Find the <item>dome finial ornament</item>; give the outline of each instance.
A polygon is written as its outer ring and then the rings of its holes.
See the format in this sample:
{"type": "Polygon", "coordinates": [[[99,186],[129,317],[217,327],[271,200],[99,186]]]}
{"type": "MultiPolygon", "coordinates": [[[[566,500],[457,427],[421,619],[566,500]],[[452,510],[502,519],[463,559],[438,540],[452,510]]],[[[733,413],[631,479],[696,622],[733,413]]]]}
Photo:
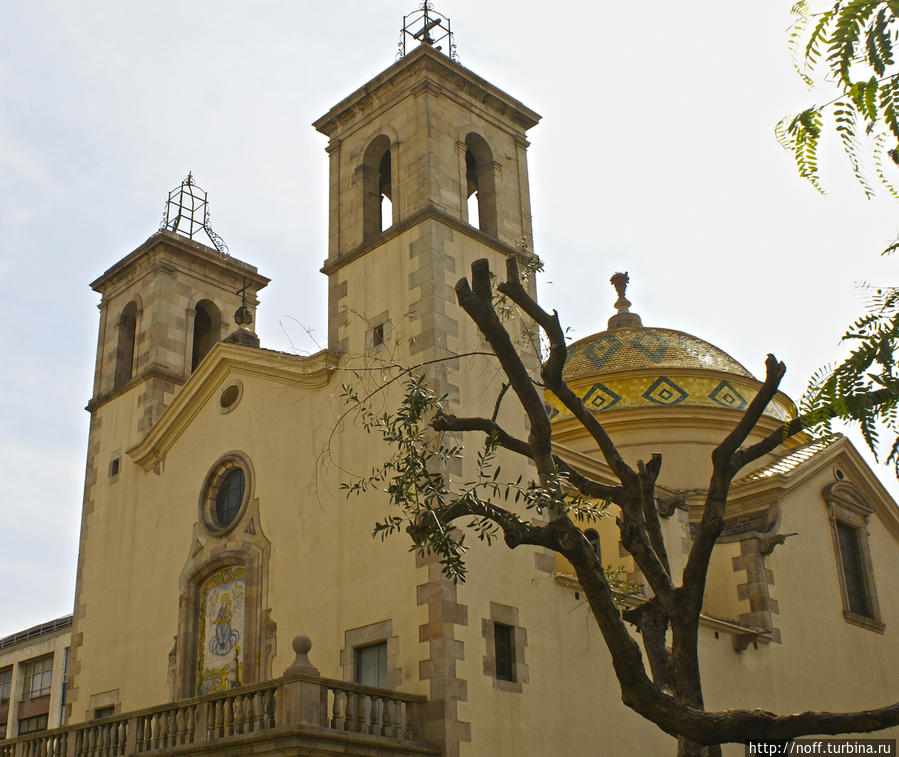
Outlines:
{"type": "Polygon", "coordinates": [[[610,282],[614,287],[618,295],[618,300],[614,303],[617,313],[610,318],[608,322],[608,330],[627,327],[636,328],[642,328],[642,322],[639,315],[630,312],[629,310],[631,303],[625,296],[626,289],[629,282],[629,276],[627,272],[617,272],[611,277],[610,282]]]}

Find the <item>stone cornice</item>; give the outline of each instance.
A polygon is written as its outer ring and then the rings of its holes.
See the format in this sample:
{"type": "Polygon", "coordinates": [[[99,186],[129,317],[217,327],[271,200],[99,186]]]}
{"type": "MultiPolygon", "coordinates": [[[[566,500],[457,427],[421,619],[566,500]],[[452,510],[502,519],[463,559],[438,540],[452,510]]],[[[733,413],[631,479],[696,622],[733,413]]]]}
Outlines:
{"type": "Polygon", "coordinates": [[[156,233],[134,250],[116,263],[90,284],[91,288],[106,297],[113,293],[122,285],[138,266],[146,266],[148,270],[153,270],[155,265],[168,266],[174,273],[180,262],[208,265],[227,271],[236,276],[245,277],[254,285],[257,291],[267,285],[270,279],[258,273],[257,268],[234,257],[222,254],[210,247],[200,244],[174,232],[162,231],[156,233]],[[178,255],[164,260],[155,260],[151,253],[163,245],[176,251],[178,255]]]}
{"type": "MultiPolygon", "coordinates": [[[[742,411],[710,406],[675,405],[671,406],[653,406],[613,408],[595,414],[602,424],[603,428],[613,436],[618,432],[642,430],[650,432],[674,428],[721,430],[721,438],[732,429],[741,416],[742,411]]],[[[571,415],[552,420],[552,432],[554,442],[568,443],[570,439],[587,436],[587,432],[578,420],[571,415]]],[[[753,434],[752,439],[756,440],[782,427],[783,422],[763,414],[756,428],[758,435],[753,434]]],[[[799,446],[811,438],[804,432],[796,435],[786,442],[786,447],[799,446]]],[[[648,441],[659,439],[657,434],[648,441]]]]}
{"type": "Polygon", "coordinates": [[[432,205],[428,205],[402,221],[390,227],[375,238],[356,247],[334,258],[327,259],[320,270],[324,274],[331,275],[346,265],[358,259],[374,249],[426,220],[436,220],[496,251],[508,256],[520,254],[515,248],[491,236],[432,205]]]}
{"type": "Polygon", "coordinates": [[[231,372],[237,368],[243,374],[260,376],[270,380],[295,386],[312,387],[326,386],[338,364],[339,356],[327,350],[305,357],[220,342],[216,344],[187,382],[176,395],[173,401],[144,439],[128,451],[129,456],[145,470],[150,470],[160,462],[204,406],[210,400],[231,372]]]}
{"type": "Polygon", "coordinates": [[[898,542],[899,540],[899,506],[888,492],[848,438],[840,436],[835,442],[785,473],[777,473],[761,478],[738,483],[732,487],[728,500],[728,508],[733,504],[739,507],[749,508],[755,503],[768,502],[781,498],[800,486],[822,470],[831,467],[838,467],[842,469],[847,480],[865,497],[873,512],[898,542]]]}
{"type": "Polygon", "coordinates": [[[453,90],[460,90],[472,93],[472,98],[494,113],[523,130],[531,128],[540,120],[540,116],[522,103],[459,64],[426,46],[421,45],[341,101],[312,124],[316,129],[330,138],[338,136],[344,125],[355,119],[355,115],[370,108],[376,95],[383,97],[388,90],[395,88],[399,82],[412,76],[416,76],[439,85],[443,83],[453,90]]]}
{"type": "Polygon", "coordinates": [[[157,378],[172,382],[179,385],[184,383],[185,377],[170,370],[157,366],[149,366],[138,375],[132,378],[120,387],[103,395],[91,399],[85,408],[89,412],[93,413],[99,408],[137,386],[151,379],[157,378]]]}

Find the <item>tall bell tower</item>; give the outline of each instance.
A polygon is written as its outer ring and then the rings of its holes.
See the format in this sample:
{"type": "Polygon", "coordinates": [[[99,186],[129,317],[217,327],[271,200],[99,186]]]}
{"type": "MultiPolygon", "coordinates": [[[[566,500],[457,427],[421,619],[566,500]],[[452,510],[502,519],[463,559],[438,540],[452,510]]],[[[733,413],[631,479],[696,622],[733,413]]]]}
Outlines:
{"type": "MultiPolygon", "coordinates": [[[[346,366],[364,365],[360,376],[379,375],[380,367],[401,366],[426,375],[431,386],[465,414],[492,416],[503,376],[477,329],[456,302],[454,287],[475,260],[486,257],[497,276],[505,277],[507,257],[530,254],[532,232],[528,181],[526,132],[540,121],[536,112],[456,62],[448,22],[426,3],[404,23],[403,40],[415,46],[387,69],[333,107],[313,125],[329,138],[329,250],[322,270],[329,278],[329,349],[344,353],[346,366]]],[[[472,741],[472,712],[491,707],[493,692],[483,688],[481,608],[489,603],[444,578],[436,555],[416,557],[421,625],[417,633],[424,648],[416,676],[430,699],[426,736],[449,757],[473,753],[464,744],[472,741]]],[[[497,550],[482,550],[474,560],[485,561],[477,575],[495,577],[477,590],[490,597],[511,597],[510,591],[499,588],[508,567],[495,563],[497,550]]],[[[504,428],[516,435],[527,436],[525,417],[513,403],[506,403],[499,416],[504,428]]],[[[476,474],[474,447],[446,466],[450,475],[465,480],[476,474]]],[[[520,460],[502,459],[512,471],[523,467],[520,460]]],[[[516,623],[516,609],[503,622],[516,623]]]]}

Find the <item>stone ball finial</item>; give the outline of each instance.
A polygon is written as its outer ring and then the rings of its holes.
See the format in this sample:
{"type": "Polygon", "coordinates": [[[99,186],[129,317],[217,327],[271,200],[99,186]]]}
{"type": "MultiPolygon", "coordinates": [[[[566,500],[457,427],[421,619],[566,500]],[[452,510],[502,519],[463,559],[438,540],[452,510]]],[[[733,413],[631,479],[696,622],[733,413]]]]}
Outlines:
{"type": "Polygon", "coordinates": [[[292,641],[292,647],[297,656],[301,656],[306,657],[311,649],[311,640],[308,636],[302,635],[297,635],[292,641]]]}
{"type": "Polygon", "coordinates": [[[234,313],[234,319],[236,324],[240,326],[245,326],[250,324],[253,320],[252,313],[245,305],[241,305],[234,313]]]}
{"type": "Polygon", "coordinates": [[[313,665],[309,659],[308,654],[311,648],[311,641],[309,637],[305,635],[298,635],[292,641],[292,647],[295,653],[295,659],[291,665],[285,670],[285,675],[295,674],[299,673],[318,676],[320,671],[313,665]]]}

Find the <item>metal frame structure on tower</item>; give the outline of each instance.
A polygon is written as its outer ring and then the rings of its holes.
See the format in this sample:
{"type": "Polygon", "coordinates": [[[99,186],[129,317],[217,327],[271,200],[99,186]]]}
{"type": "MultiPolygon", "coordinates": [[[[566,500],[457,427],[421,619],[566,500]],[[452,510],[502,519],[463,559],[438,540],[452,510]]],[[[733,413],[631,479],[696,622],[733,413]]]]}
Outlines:
{"type": "Polygon", "coordinates": [[[216,250],[223,255],[229,255],[229,250],[222,238],[211,229],[207,192],[198,186],[189,172],[185,180],[176,188],[169,192],[162,221],[158,231],[168,230],[185,236],[192,240],[199,232],[204,232],[216,250]]]}
{"type": "Polygon", "coordinates": [[[450,19],[436,10],[429,0],[423,0],[417,10],[409,14],[403,16],[403,26],[398,47],[397,60],[407,55],[407,40],[413,40],[419,44],[425,44],[440,52],[443,52],[452,60],[458,62],[458,56],[453,33],[452,34],[450,19]],[[448,49],[445,53],[442,44],[447,44],[448,49]]]}

